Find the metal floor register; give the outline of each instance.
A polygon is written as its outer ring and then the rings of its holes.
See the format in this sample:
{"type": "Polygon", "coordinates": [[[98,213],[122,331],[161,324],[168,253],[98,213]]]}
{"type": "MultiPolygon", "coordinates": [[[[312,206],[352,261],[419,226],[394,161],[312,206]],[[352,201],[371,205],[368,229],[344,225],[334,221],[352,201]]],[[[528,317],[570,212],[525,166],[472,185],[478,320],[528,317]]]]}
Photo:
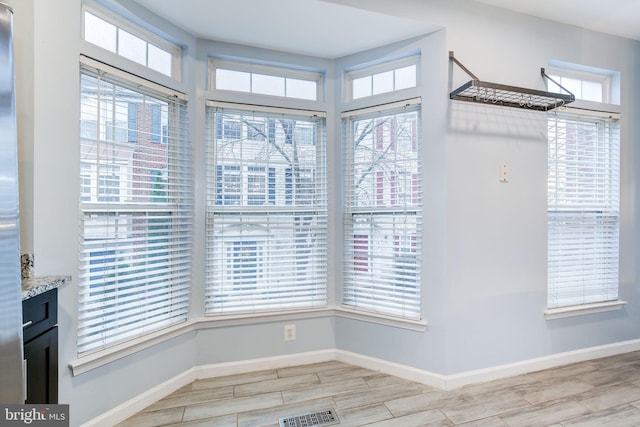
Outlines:
{"type": "Polygon", "coordinates": [[[333,408],[319,411],[292,416],[284,417],[279,418],[279,427],[316,427],[332,425],[341,423],[340,422],[333,408]]]}

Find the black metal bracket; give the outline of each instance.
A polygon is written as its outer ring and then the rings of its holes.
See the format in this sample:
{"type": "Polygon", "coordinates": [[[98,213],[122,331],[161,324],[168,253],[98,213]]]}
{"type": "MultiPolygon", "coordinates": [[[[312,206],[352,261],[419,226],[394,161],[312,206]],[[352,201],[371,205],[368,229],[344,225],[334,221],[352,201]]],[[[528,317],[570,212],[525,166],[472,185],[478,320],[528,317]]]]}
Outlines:
{"type": "Polygon", "coordinates": [[[481,81],[477,77],[455,58],[454,53],[450,50],[449,55],[450,60],[463,70],[467,74],[473,79],[450,93],[450,99],[472,102],[481,103],[543,111],[549,111],[563,106],[575,101],[575,96],[565,88],[548,76],[543,67],[541,70],[541,76],[553,82],[567,94],[557,93],[500,84],[481,81]]]}

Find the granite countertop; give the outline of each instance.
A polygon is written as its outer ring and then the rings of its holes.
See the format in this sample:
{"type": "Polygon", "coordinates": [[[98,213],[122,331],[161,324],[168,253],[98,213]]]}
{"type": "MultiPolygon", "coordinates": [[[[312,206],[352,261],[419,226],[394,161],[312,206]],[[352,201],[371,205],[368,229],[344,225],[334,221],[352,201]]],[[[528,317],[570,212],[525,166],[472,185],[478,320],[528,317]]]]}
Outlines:
{"type": "Polygon", "coordinates": [[[61,286],[71,280],[71,276],[36,276],[22,279],[22,301],[36,296],[53,289],[61,286]]]}

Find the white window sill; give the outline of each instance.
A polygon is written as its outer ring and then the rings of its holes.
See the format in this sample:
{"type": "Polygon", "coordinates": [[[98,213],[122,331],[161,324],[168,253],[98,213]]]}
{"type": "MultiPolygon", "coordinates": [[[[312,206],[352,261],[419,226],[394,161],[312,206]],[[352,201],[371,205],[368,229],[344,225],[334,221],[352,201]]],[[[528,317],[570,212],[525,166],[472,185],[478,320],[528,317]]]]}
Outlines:
{"type": "Polygon", "coordinates": [[[335,309],[335,313],[336,317],[346,318],[356,320],[373,323],[421,332],[426,331],[428,323],[424,320],[415,320],[399,318],[378,313],[355,310],[349,307],[342,306],[335,309]]]}
{"type": "Polygon", "coordinates": [[[621,310],[622,308],[628,302],[619,300],[605,302],[588,304],[581,305],[548,309],[544,310],[545,320],[551,320],[597,313],[610,311],[621,310]]]}
{"type": "Polygon", "coordinates": [[[195,326],[196,322],[190,321],[163,329],[135,339],[114,345],[106,349],[93,352],[81,356],[77,359],[72,361],[68,365],[73,376],[77,376],[145,349],[169,340],[195,330],[195,326]]]}

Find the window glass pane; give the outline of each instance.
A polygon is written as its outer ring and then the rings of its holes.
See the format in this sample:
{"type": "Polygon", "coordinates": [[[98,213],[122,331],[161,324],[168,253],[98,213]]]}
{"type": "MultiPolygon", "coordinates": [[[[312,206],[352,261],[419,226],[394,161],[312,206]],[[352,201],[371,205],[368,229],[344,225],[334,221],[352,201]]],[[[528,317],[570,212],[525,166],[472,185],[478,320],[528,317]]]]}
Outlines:
{"type": "Polygon", "coordinates": [[[416,86],[416,65],[411,65],[411,66],[400,68],[395,70],[395,90],[397,90],[414,87],[416,86]]]}
{"type": "Polygon", "coordinates": [[[372,89],[371,76],[366,76],[361,78],[353,79],[352,83],[353,95],[352,94],[353,99],[357,99],[373,95],[372,94],[372,89]]]}
{"type": "Polygon", "coordinates": [[[247,93],[251,91],[251,73],[222,69],[218,68],[216,71],[216,89],[238,91],[247,93]]]}
{"type": "Polygon", "coordinates": [[[115,26],[92,14],[85,11],[84,18],[85,18],[84,27],[85,35],[84,33],[85,40],[96,45],[115,53],[116,51],[116,32],[117,30],[115,26]]]}
{"type": "Polygon", "coordinates": [[[575,95],[576,99],[582,99],[582,89],[581,91],[582,84],[582,80],[565,77],[562,77],[560,83],[560,84],[570,92],[575,95]]]}
{"type": "Polygon", "coordinates": [[[582,86],[582,99],[589,101],[599,102],[603,102],[602,96],[603,90],[602,83],[593,81],[584,80],[582,86]]]}
{"type": "Polygon", "coordinates": [[[390,92],[394,90],[393,83],[393,71],[394,70],[376,74],[373,75],[373,95],[383,93],[390,92]]]}
{"type": "Polygon", "coordinates": [[[286,81],[286,95],[287,97],[311,100],[317,100],[317,84],[315,81],[303,80],[299,79],[287,78],[286,81]]]}
{"type": "Polygon", "coordinates": [[[92,13],[84,11],[84,40],[115,53],[123,57],[166,75],[175,78],[180,77],[181,47],[166,40],[162,41],[152,33],[126,20],[107,15],[103,16],[99,13],[92,13]],[[151,44],[150,40],[154,40],[155,45],[151,44]],[[139,36],[134,35],[136,32],[139,36]]]}
{"type": "Polygon", "coordinates": [[[417,112],[354,121],[352,127],[354,140],[359,142],[354,148],[352,163],[353,168],[352,197],[352,204],[357,207],[378,206],[384,207],[401,206],[410,206],[416,203],[418,188],[412,178],[418,173],[418,158],[414,138],[418,117],[417,112]]]}
{"type": "Polygon", "coordinates": [[[151,44],[148,44],[148,67],[154,70],[162,73],[168,76],[171,76],[172,66],[172,56],[170,53],[151,44]]]}
{"type": "Polygon", "coordinates": [[[119,28],[118,31],[118,54],[126,58],[143,65],[147,66],[146,55],[147,42],[132,34],[119,28]]]}
{"type": "Polygon", "coordinates": [[[553,79],[551,80],[547,80],[547,90],[548,92],[559,93],[564,93],[566,92],[559,87],[555,82],[560,82],[561,80],[560,76],[549,75],[550,79],[553,79]]]}
{"type": "Polygon", "coordinates": [[[285,79],[282,77],[260,74],[252,73],[252,93],[268,95],[279,96],[285,96],[285,79]]]}
{"type": "Polygon", "coordinates": [[[266,127],[264,122],[245,121],[247,130],[246,135],[248,140],[260,141],[264,141],[266,138],[265,127],[266,127]]]}

